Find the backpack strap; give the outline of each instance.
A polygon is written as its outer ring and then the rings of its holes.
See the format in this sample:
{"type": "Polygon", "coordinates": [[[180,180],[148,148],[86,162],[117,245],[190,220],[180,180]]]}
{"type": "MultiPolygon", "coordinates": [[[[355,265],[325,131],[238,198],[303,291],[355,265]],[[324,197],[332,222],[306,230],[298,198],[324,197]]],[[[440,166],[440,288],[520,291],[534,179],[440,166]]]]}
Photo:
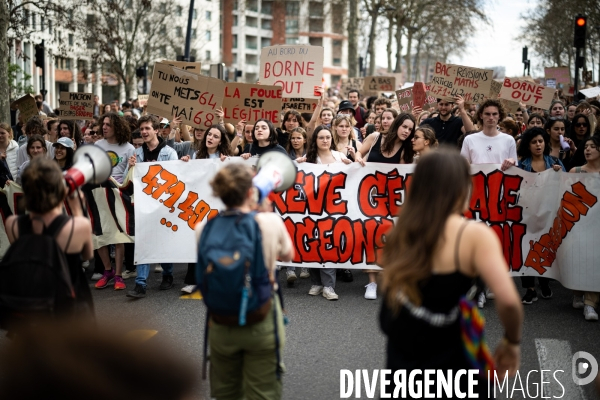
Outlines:
{"type": "MultiPolygon", "coordinates": [[[[62,214],[56,217],[51,223],[50,225],[44,228],[43,234],[54,237],[55,239],[69,220],[73,218],[66,215],[62,214]]],[[[73,228],[69,237],[69,244],[73,233],[73,228]]],[[[73,227],[74,225],[74,219],[73,221],[73,227]]]]}

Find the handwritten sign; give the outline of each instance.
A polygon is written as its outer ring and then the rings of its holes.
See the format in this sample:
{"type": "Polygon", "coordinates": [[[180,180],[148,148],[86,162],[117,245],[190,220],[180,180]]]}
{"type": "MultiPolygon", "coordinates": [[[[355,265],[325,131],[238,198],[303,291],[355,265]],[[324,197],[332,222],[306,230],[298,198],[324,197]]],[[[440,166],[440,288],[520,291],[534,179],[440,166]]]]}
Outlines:
{"type": "Polygon", "coordinates": [[[569,67],[552,67],[550,68],[544,68],[545,76],[546,79],[555,79],[558,84],[571,84],[571,76],[569,67]]]}
{"type": "Polygon", "coordinates": [[[517,102],[521,102],[527,105],[539,107],[543,109],[548,110],[554,96],[555,90],[538,84],[517,79],[511,78],[505,78],[500,93],[500,98],[517,102]]]}
{"type": "Polygon", "coordinates": [[[595,87],[581,90],[578,92],[581,93],[587,98],[591,98],[596,97],[600,95],[600,86],[595,87]]]}
{"type": "Polygon", "coordinates": [[[161,63],[167,64],[174,67],[186,70],[186,71],[193,72],[199,74],[201,74],[201,63],[199,62],[189,62],[179,61],[167,60],[163,60],[161,63]]]}
{"type": "Polygon", "coordinates": [[[149,96],[148,94],[143,94],[145,95],[138,95],[138,98],[139,106],[142,107],[146,106],[148,102],[149,96]]]}
{"type": "Polygon", "coordinates": [[[490,99],[497,99],[499,95],[502,88],[502,83],[499,82],[495,80],[492,80],[491,85],[489,96],[490,99]]]}
{"type": "Polygon", "coordinates": [[[279,116],[281,111],[282,95],[282,88],[278,86],[270,86],[254,84],[238,83],[231,82],[225,84],[225,95],[223,103],[224,121],[234,124],[243,119],[249,123],[253,123],[260,119],[265,119],[269,120],[276,125],[280,125],[279,116]]]}
{"type": "Polygon", "coordinates": [[[35,98],[30,94],[26,94],[26,95],[16,100],[11,104],[11,108],[18,109],[21,117],[24,123],[25,123],[35,115],[39,115],[39,111],[36,102],[35,98]]]}
{"type": "Polygon", "coordinates": [[[296,110],[299,112],[313,112],[316,108],[319,102],[319,99],[299,98],[282,98],[281,110],[285,110],[292,109],[296,110]]]}
{"type": "MultiPolygon", "coordinates": [[[[396,95],[398,103],[398,111],[409,113],[414,107],[413,94],[414,86],[409,88],[397,90],[396,95]]],[[[429,91],[430,87],[429,85],[425,84],[426,96],[422,107],[426,105],[436,104],[437,100],[433,95],[432,97],[429,91]]]]}
{"type": "Polygon", "coordinates": [[[482,103],[489,96],[491,84],[493,80],[493,70],[483,69],[436,62],[435,67],[434,75],[432,79],[430,91],[433,96],[447,100],[452,100],[454,96],[462,96],[467,103],[482,103]]]}
{"type": "Polygon", "coordinates": [[[396,87],[396,78],[389,76],[370,76],[364,78],[362,95],[365,96],[374,95],[378,95],[382,92],[391,92],[395,91],[396,87]]]}
{"type": "Polygon", "coordinates": [[[94,100],[93,102],[94,95],[91,93],[65,92],[61,92],[59,102],[59,113],[58,117],[61,119],[70,120],[92,120],[93,118],[94,100]]]}
{"type": "Polygon", "coordinates": [[[184,123],[195,127],[208,128],[219,121],[215,118],[214,111],[221,106],[224,96],[225,82],[219,79],[207,77],[161,63],[155,63],[152,81],[151,91],[147,106],[147,113],[169,117],[173,115],[180,117],[184,123]]]}
{"type": "Polygon", "coordinates": [[[342,83],[341,90],[342,94],[347,98],[350,90],[358,90],[361,96],[363,95],[364,77],[352,77],[350,78],[346,78],[342,79],[342,83]]]}
{"type": "Polygon", "coordinates": [[[323,47],[306,45],[279,45],[277,46],[264,47],[261,52],[260,82],[264,85],[281,86],[283,90],[283,96],[288,97],[317,98],[321,96],[314,89],[321,87],[323,66],[324,51],[323,47]]]}

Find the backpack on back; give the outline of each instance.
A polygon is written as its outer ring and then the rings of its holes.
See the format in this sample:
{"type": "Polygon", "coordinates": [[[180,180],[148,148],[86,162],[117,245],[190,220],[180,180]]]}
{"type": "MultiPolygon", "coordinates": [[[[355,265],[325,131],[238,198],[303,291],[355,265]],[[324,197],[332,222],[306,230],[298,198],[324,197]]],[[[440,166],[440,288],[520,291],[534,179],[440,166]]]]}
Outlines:
{"type": "Polygon", "coordinates": [[[198,248],[197,276],[198,286],[210,314],[217,323],[232,326],[242,326],[262,321],[270,308],[272,287],[264,260],[260,228],[254,218],[256,213],[243,214],[237,211],[226,211],[208,221],[202,233],[198,248]]]}
{"type": "Polygon", "coordinates": [[[19,237],[9,248],[0,264],[0,329],[8,329],[13,323],[22,323],[39,318],[55,317],[66,314],[73,309],[75,302],[75,291],[71,281],[66,255],[56,242],[56,237],[64,226],[71,218],[64,215],[57,216],[52,223],[39,234],[33,232],[31,218],[27,215],[17,217],[19,237]]]}

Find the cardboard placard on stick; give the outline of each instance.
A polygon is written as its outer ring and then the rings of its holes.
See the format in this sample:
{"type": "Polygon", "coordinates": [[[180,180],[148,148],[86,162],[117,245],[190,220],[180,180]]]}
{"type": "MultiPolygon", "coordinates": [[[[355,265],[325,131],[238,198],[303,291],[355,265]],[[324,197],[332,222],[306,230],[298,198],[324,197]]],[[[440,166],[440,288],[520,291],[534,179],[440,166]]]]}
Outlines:
{"type": "Polygon", "coordinates": [[[434,75],[431,82],[431,95],[443,99],[450,101],[456,96],[462,96],[467,104],[482,103],[489,96],[492,80],[493,82],[493,70],[483,69],[436,62],[435,67],[434,75]]]}
{"type": "Polygon", "coordinates": [[[186,70],[186,71],[193,72],[199,74],[201,74],[201,63],[199,62],[192,62],[178,61],[168,60],[164,60],[160,62],[174,67],[186,70]]]}
{"type": "MultiPolygon", "coordinates": [[[[413,92],[414,86],[409,88],[397,90],[396,95],[398,102],[398,110],[402,112],[411,112],[414,106],[413,96],[413,92]]],[[[428,84],[424,84],[425,88],[425,92],[426,96],[422,108],[431,104],[435,104],[438,100],[430,94],[429,89],[430,86],[428,84]]]]}
{"type": "Polygon", "coordinates": [[[520,107],[519,103],[514,101],[503,99],[499,99],[499,100],[503,106],[506,113],[510,113],[514,114],[520,107]]]}
{"type": "Polygon", "coordinates": [[[500,96],[499,95],[502,88],[502,83],[499,82],[495,80],[492,80],[491,85],[489,96],[490,99],[496,99],[500,96]]]}
{"type": "Polygon", "coordinates": [[[219,122],[213,112],[222,105],[225,88],[225,81],[200,75],[161,63],[155,63],[150,94],[147,106],[148,113],[171,119],[173,115],[181,117],[182,121],[191,126],[205,129],[219,122]]]}
{"type": "Polygon", "coordinates": [[[281,110],[293,109],[301,113],[306,112],[313,113],[319,103],[319,99],[299,98],[283,98],[282,101],[281,110]]]}
{"type": "Polygon", "coordinates": [[[68,120],[93,120],[94,100],[94,94],[90,93],[66,92],[61,92],[59,100],[59,119],[68,120]]]}
{"type": "Polygon", "coordinates": [[[138,95],[138,98],[139,106],[142,107],[146,106],[148,102],[149,96],[148,94],[144,94],[142,95],[138,95]]]}
{"type": "Polygon", "coordinates": [[[224,121],[234,125],[243,119],[248,123],[253,123],[260,119],[266,119],[272,122],[276,126],[280,124],[279,116],[280,117],[282,98],[282,88],[278,86],[270,86],[264,85],[229,82],[225,84],[225,96],[223,101],[224,121]]]}
{"type": "Polygon", "coordinates": [[[347,78],[342,79],[341,94],[347,99],[350,90],[359,90],[360,95],[364,97],[363,90],[364,81],[365,77],[353,77],[347,78]]]}
{"type": "Polygon", "coordinates": [[[425,84],[422,82],[415,82],[413,86],[413,107],[417,107],[421,108],[424,106],[427,97],[425,84]]]}
{"type": "Polygon", "coordinates": [[[38,110],[35,98],[30,94],[27,94],[22,97],[18,99],[11,103],[11,108],[18,109],[24,124],[31,118],[36,115],[39,115],[39,110],[38,110]]]}
{"type": "Polygon", "coordinates": [[[547,79],[555,79],[557,84],[570,84],[571,82],[570,67],[551,67],[549,68],[544,68],[545,75],[543,76],[547,79]]]}
{"type": "Polygon", "coordinates": [[[281,86],[285,97],[319,98],[320,94],[314,90],[321,87],[323,70],[324,48],[320,46],[302,45],[279,45],[262,48],[260,60],[260,83],[264,85],[281,86]]]}
{"type": "Polygon", "coordinates": [[[511,78],[505,78],[500,93],[500,98],[516,102],[521,102],[527,105],[535,106],[543,109],[548,110],[554,97],[555,89],[550,88],[534,83],[522,80],[511,78]]]}
{"type": "Polygon", "coordinates": [[[382,92],[394,92],[396,88],[396,78],[392,76],[369,76],[364,78],[363,85],[363,90],[361,93],[362,96],[372,96],[370,95],[378,96],[382,92]]]}

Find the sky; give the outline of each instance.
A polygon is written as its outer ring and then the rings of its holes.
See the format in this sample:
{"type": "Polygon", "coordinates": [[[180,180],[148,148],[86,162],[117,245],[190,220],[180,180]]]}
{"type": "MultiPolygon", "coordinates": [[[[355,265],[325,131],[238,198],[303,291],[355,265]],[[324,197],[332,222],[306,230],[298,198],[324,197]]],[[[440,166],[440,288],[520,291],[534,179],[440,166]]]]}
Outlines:
{"type": "MultiPolygon", "coordinates": [[[[481,68],[500,66],[506,66],[506,76],[523,76],[522,51],[523,44],[515,39],[519,34],[524,21],[519,17],[537,4],[537,0],[486,0],[484,10],[490,21],[490,25],[480,24],[478,29],[474,31],[467,47],[467,51],[460,57],[455,56],[451,57],[450,62],[456,64],[481,68]]],[[[380,39],[377,44],[377,66],[387,66],[385,40],[380,39]]],[[[540,64],[539,60],[535,60],[530,48],[529,55],[532,76],[536,76],[544,72],[535,70],[536,65],[540,64]]]]}

